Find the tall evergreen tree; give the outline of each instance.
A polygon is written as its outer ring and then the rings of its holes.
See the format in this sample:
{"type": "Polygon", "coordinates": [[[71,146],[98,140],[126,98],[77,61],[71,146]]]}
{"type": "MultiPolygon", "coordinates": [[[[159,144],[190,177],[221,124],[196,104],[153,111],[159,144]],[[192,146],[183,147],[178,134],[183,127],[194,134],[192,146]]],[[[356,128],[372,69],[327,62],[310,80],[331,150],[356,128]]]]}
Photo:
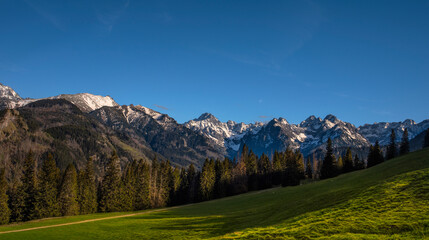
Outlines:
{"type": "Polygon", "coordinates": [[[0,169],[0,225],[8,223],[10,218],[10,210],[8,206],[8,202],[7,189],[8,187],[7,182],[5,176],[5,171],[4,169],[0,169]]]}
{"type": "Polygon", "coordinates": [[[121,210],[121,199],[120,194],[122,186],[121,177],[121,171],[120,167],[119,158],[116,152],[117,151],[113,151],[112,155],[106,169],[105,175],[103,179],[101,189],[100,210],[103,212],[112,212],[121,210]]]}
{"type": "Polygon", "coordinates": [[[305,178],[304,171],[303,159],[303,155],[298,151],[291,155],[288,151],[285,155],[286,163],[286,165],[283,178],[282,185],[283,186],[292,186],[299,185],[301,179],[305,178]]]}
{"type": "Polygon", "coordinates": [[[161,176],[160,175],[161,170],[160,169],[160,164],[158,161],[156,156],[152,162],[150,170],[151,175],[150,176],[150,194],[149,194],[151,202],[151,206],[152,208],[159,207],[160,199],[160,195],[159,191],[160,187],[159,185],[161,176]]]}
{"type": "Polygon", "coordinates": [[[248,191],[248,181],[246,172],[246,165],[243,161],[239,161],[234,167],[232,170],[232,180],[233,184],[232,191],[233,194],[237,194],[244,193],[248,191]]]}
{"type": "Polygon", "coordinates": [[[363,160],[359,158],[357,154],[356,153],[354,160],[354,169],[356,170],[360,170],[365,168],[365,164],[363,160]]]}
{"type": "Polygon", "coordinates": [[[218,158],[215,162],[215,177],[214,194],[214,198],[221,198],[225,196],[226,196],[226,185],[225,187],[223,180],[222,182],[222,177],[224,174],[225,169],[224,168],[224,164],[218,158]]]}
{"type": "Polygon", "coordinates": [[[10,187],[7,193],[9,200],[8,204],[11,212],[10,215],[10,222],[20,222],[24,220],[24,210],[25,206],[24,195],[24,190],[21,182],[14,182],[11,188],[10,187]]]}
{"type": "Polygon", "coordinates": [[[321,179],[324,179],[334,177],[337,175],[337,168],[335,162],[335,157],[333,153],[332,142],[333,141],[329,138],[327,142],[326,153],[324,160],[322,163],[322,166],[320,171],[321,177],[321,179]]]}
{"type": "Polygon", "coordinates": [[[174,168],[171,169],[170,186],[170,194],[169,205],[177,205],[179,204],[178,201],[179,192],[182,180],[183,180],[181,174],[181,168],[176,167],[173,169],[174,168]]]}
{"type": "Polygon", "coordinates": [[[429,127],[426,131],[425,137],[424,140],[423,148],[429,147],[429,127]]]}
{"type": "Polygon", "coordinates": [[[406,154],[410,152],[410,146],[408,136],[408,130],[406,127],[403,133],[402,139],[400,147],[400,155],[402,155],[406,154]]]}
{"type": "Polygon", "coordinates": [[[346,154],[345,154],[343,163],[344,161],[343,172],[345,173],[353,171],[354,168],[353,163],[353,158],[352,153],[350,148],[347,148],[346,154]]]}
{"type": "Polygon", "coordinates": [[[163,161],[160,166],[159,191],[160,197],[160,201],[159,205],[163,207],[167,205],[170,201],[170,193],[172,192],[173,184],[173,178],[172,169],[171,165],[169,161],[163,161]]]}
{"type": "Polygon", "coordinates": [[[272,185],[272,178],[271,174],[272,170],[271,163],[267,155],[263,154],[262,155],[258,161],[258,187],[259,189],[263,189],[270,188],[272,185]]]}
{"type": "Polygon", "coordinates": [[[215,173],[214,162],[215,161],[206,159],[202,168],[200,179],[200,193],[203,201],[204,200],[209,200],[213,198],[213,193],[215,181],[215,173]]]}
{"type": "Polygon", "coordinates": [[[134,206],[136,210],[140,210],[149,208],[151,204],[150,197],[150,166],[142,160],[141,159],[138,163],[136,171],[135,193],[136,193],[134,206]]]}
{"type": "Polygon", "coordinates": [[[187,170],[186,177],[187,175],[187,181],[189,185],[188,190],[187,196],[188,196],[187,202],[192,203],[196,202],[198,200],[199,182],[199,177],[197,173],[193,164],[190,164],[187,170]]]}
{"type": "Polygon", "coordinates": [[[80,172],[79,177],[78,186],[79,184],[78,198],[79,206],[79,210],[80,214],[86,214],[95,213],[97,210],[97,190],[95,178],[93,159],[89,158],[87,162],[84,170],[80,172]]]}
{"type": "Polygon", "coordinates": [[[313,178],[313,169],[311,164],[311,160],[309,156],[307,159],[306,167],[306,171],[305,172],[306,178],[311,179],[313,178]]]}
{"type": "Polygon", "coordinates": [[[60,178],[60,171],[56,165],[53,155],[49,153],[47,157],[44,161],[39,175],[37,194],[36,201],[37,201],[36,208],[38,218],[54,217],[60,215],[59,207],[57,197],[60,178]]]}
{"type": "Polygon", "coordinates": [[[257,166],[257,161],[258,157],[254,154],[252,150],[251,149],[247,158],[244,159],[248,160],[245,162],[246,166],[246,173],[248,177],[248,187],[249,191],[256,190],[258,186],[257,180],[257,175],[258,171],[257,166]]]}
{"type": "Polygon", "coordinates": [[[32,151],[30,150],[25,160],[23,170],[23,175],[21,179],[22,185],[21,184],[22,190],[17,190],[23,195],[24,205],[22,212],[22,220],[25,221],[33,220],[37,217],[36,210],[36,197],[37,181],[35,165],[35,159],[32,151]]]}
{"type": "Polygon", "coordinates": [[[387,147],[386,160],[389,160],[397,156],[396,139],[396,135],[394,129],[392,129],[391,132],[390,139],[390,143],[387,147]]]}
{"type": "Polygon", "coordinates": [[[374,166],[383,162],[384,160],[382,152],[378,141],[376,141],[375,145],[370,147],[370,151],[368,155],[367,162],[367,168],[374,166]]]}
{"type": "Polygon", "coordinates": [[[69,164],[66,169],[64,173],[60,190],[58,200],[60,207],[60,211],[63,216],[67,216],[74,215],[78,214],[79,210],[79,206],[77,200],[77,193],[78,189],[77,180],[77,175],[76,170],[73,164],[69,164]]]}
{"type": "Polygon", "coordinates": [[[342,156],[339,156],[337,160],[337,169],[338,173],[336,174],[339,174],[343,172],[343,167],[344,165],[342,156]]]}
{"type": "Polygon", "coordinates": [[[134,161],[130,164],[128,163],[125,168],[122,175],[122,187],[120,190],[120,202],[121,208],[120,206],[121,211],[129,211],[134,210],[135,196],[136,195],[135,190],[135,183],[136,179],[134,174],[134,170],[137,166],[136,165],[136,161],[134,161]]]}
{"type": "Polygon", "coordinates": [[[273,156],[273,161],[272,165],[273,171],[273,185],[277,185],[281,184],[282,173],[283,169],[280,157],[280,154],[279,154],[276,149],[273,156]]]}

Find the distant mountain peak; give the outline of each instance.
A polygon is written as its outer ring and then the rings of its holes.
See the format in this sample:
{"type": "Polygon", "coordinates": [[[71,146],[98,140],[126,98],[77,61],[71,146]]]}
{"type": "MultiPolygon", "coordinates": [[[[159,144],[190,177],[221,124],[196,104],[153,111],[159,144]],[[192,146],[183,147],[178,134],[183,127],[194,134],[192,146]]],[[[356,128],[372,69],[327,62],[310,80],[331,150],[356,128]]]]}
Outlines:
{"type": "Polygon", "coordinates": [[[407,125],[415,125],[416,123],[414,120],[410,119],[406,119],[403,123],[407,125]]]}
{"type": "Polygon", "coordinates": [[[204,113],[198,118],[194,120],[196,121],[211,120],[215,120],[219,121],[215,116],[210,113],[204,113]]]}
{"type": "Polygon", "coordinates": [[[335,116],[331,114],[329,114],[323,119],[326,120],[333,122],[333,123],[339,119],[335,116]]]}
{"type": "Polygon", "coordinates": [[[105,106],[110,107],[120,106],[119,105],[119,104],[115,102],[113,98],[109,96],[93,95],[95,94],[85,93],[80,93],[76,94],[63,94],[56,96],[50,98],[55,99],[65,99],[71,102],[77,106],[83,111],[86,112],[90,112],[105,106]]]}
{"type": "Polygon", "coordinates": [[[4,85],[1,82],[0,85],[0,98],[4,99],[13,100],[22,100],[22,99],[11,87],[4,85]]]}

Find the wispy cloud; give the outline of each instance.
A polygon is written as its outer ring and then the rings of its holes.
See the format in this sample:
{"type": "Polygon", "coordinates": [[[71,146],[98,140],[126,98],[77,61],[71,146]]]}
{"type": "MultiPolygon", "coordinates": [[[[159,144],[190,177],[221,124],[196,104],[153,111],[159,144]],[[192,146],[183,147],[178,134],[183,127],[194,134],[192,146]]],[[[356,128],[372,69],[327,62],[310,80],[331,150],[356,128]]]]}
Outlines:
{"type": "Polygon", "coordinates": [[[272,116],[260,115],[259,118],[262,119],[269,119],[274,117],[272,116]]]}
{"type": "Polygon", "coordinates": [[[156,107],[164,110],[168,110],[170,109],[166,107],[161,105],[155,104],[154,105],[156,107]]]}
{"type": "Polygon", "coordinates": [[[120,5],[115,7],[115,8],[107,10],[96,9],[96,15],[98,20],[106,30],[110,33],[113,29],[113,27],[121,16],[122,16],[129,6],[131,1],[127,0],[120,5]]]}
{"type": "Polygon", "coordinates": [[[61,31],[65,32],[65,28],[64,24],[60,21],[58,17],[51,13],[43,7],[35,3],[34,1],[24,0],[25,3],[32,8],[35,12],[48,21],[56,28],[61,31]]]}

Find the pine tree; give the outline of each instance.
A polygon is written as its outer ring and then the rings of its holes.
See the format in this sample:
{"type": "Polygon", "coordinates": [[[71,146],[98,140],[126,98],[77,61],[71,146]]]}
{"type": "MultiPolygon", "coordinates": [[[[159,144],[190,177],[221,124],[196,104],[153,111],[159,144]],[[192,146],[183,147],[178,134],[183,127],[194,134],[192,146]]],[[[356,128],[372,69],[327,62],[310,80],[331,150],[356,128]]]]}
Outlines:
{"type": "Polygon", "coordinates": [[[357,154],[356,153],[354,160],[354,169],[356,170],[360,170],[365,168],[365,166],[364,162],[360,159],[359,158],[357,154]]]}
{"type": "Polygon", "coordinates": [[[271,174],[272,170],[271,163],[267,155],[263,154],[262,155],[258,161],[258,187],[259,189],[263,189],[270,188],[272,185],[272,178],[271,174]]]}
{"type": "Polygon", "coordinates": [[[77,193],[78,189],[77,180],[77,175],[76,170],[73,164],[69,164],[64,173],[60,190],[58,200],[60,207],[60,211],[63,216],[76,215],[79,211],[79,206],[77,200],[77,193]]]}
{"type": "Polygon", "coordinates": [[[226,196],[226,186],[225,186],[223,181],[222,180],[222,176],[223,176],[225,171],[223,162],[221,162],[218,158],[215,162],[215,177],[214,194],[214,198],[221,198],[226,196]]]}
{"type": "Polygon", "coordinates": [[[327,142],[326,153],[324,160],[322,163],[321,172],[320,170],[321,178],[321,179],[332,178],[330,177],[335,177],[337,173],[337,170],[335,162],[335,157],[333,153],[332,142],[333,141],[329,138],[327,142]]]}
{"type": "Polygon", "coordinates": [[[136,210],[140,210],[149,208],[151,206],[150,197],[150,166],[142,160],[141,159],[137,165],[136,173],[135,192],[136,193],[134,206],[136,210]]]}
{"type": "Polygon", "coordinates": [[[134,161],[133,163],[129,164],[126,166],[122,176],[122,186],[123,186],[120,190],[120,202],[121,208],[120,206],[121,211],[130,211],[134,209],[135,197],[136,193],[135,192],[135,177],[133,169],[136,168],[136,162],[134,161]]]}
{"type": "Polygon", "coordinates": [[[353,171],[354,168],[353,163],[353,158],[352,153],[350,148],[347,148],[346,154],[344,158],[344,162],[343,171],[345,173],[353,171]]]}
{"type": "Polygon", "coordinates": [[[54,217],[60,215],[59,207],[57,198],[58,192],[58,183],[60,180],[60,171],[57,167],[54,159],[52,154],[48,154],[47,158],[44,162],[39,175],[37,196],[36,199],[37,202],[36,207],[37,215],[39,218],[54,217]]]}
{"type": "Polygon", "coordinates": [[[342,156],[339,156],[337,160],[337,169],[338,173],[336,174],[339,174],[343,172],[343,165],[344,165],[342,156]]]}
{"type": "Polygon", "coordinates": [[[121,199],[120,194],[122,186],[121,175],[121,171],[120,167],[119,158],[116,152],[117,151],[113,151],[112,155],[106,169],[105,175],[103,179],[101,189],[100,210],[103,212],[112,212],[121,210],[121,199]]]}
{"type": "Polygon", "coordinates": [[[292,186],[299,185],[301,179],[304,179],[305,177],[304,173],[303,156],[299,151],[296,152],[291,155],[287,149],[287,153],[285,154],[286,164],[282,184],[282,186],[292,186]]]}
{"type": "Polygon", "coordinates": [[[254,154],[252,150],[250,150],[249,154],[247,157],[245,162],[246,166],[246,173],[248,177],[248,187],[249,191],[251,191],[256,190],[258,185],[257,180],[257,171],[258,173],[257,165],[257,161],[258,157],[254,154]]]}
{"type": "Polygon", "coordinates": [[[214,162],[215,161],[206,159],[202,168],[200,179],[200,193],[202,200],[209,200],[213,198],[213,193],[215,181],[215,173],[214,162]]]}
{"type": "Polygon", "coordinates": [[[8,191],[7,195],[9,196],[9,200],[8,204],[11,212],[10,215],[10,222],[20,222],[24,220],[24,216],[23,214],[25,206],[24,195],[24,190],[21,182],[15,182],[12,186],[8,191]]]}
{"type": "Polygon", "coordinates": [[[37,217],[36,212],[36,196],[37,182],[34,156],[32,151],[30,150],[25,160],[23,170],[23,175],[21,179],[22,184],[21,187],[22,189],[17,191],[23,196],[24,204],[22,211],[22,220],[25,221],[33,220],[37,217]]]}
{"type": "Polygon", "coordinates": [[[159,184],[161,176],[160,175],[160,164],[158,161],[156,155],[154,159],[152,162],[150,170],[150,195],[149,193],[152,208],[159,207],[160,198],[159,189],[160,189],[159,184]]]}
{"type": "Polygon", "coordinates": [[[239,161],[234,167],[232,170],[232,194],[237,194],[244,193],[248,191],[248,184],[247,186],[248,181],[246,172],[246,166],[243,161],[239,161]]]}
{"type": "Polygon", "coordinates": [[[408,130],[406,127],[403,133],[402,139],[400,147],[400,155],[402,155],[406,154],[410,152],[410,146],[408,136],[408,130]]]}
{"type": "Polygon", "coordinates": [[[424,140],[423,148],[429,147],[429,127],[426,131],[425,137],[424,140]]]}
{"type": "Polygon", "coordinates": [[[186,177],[187,175],[187,181],[189,185],[188,189],[187,198],[187,202],[189,203],[193,203],[197,201],[199,188],[198,181],[199,183],[199,177],[197,173],[193,164],[190,164],[187,170],[186,177]]]}
{"type": "Polygon", "coordinates": [[[169,161],[163,161],[165,162],[161,162],[160,168],[160,172],[159,177],[160,175],[159,182],[159,193],[160,199],[159,206],[163,207],[167,205],[170,201],[170,195],[172,188],[173,177],[171,165],[169,161]]]}
{"type": "Polygon", "coordinates": [[[179,192],[182,180],[181,172],[181,168],[176,167],[173,169],[174,168],[171,169],[170,186],[170,194],[169,205],[178,205],[178,200],[179,192]]]}
{"type": "Polygon", "coordinates": [[[384,160],[382,152],[378,141],[376,141],[375,145],[370,147],[370,151],[368,155],[367,164],[367,168],[374,166],[383,162],[384,160]]]}
{"type": "Polygon", "coordinates": [[[78,183],[79,187],[78,195],[79,209],[80,214],[86,214],[95,213],[97,210],[97,190],[96,186],[94,168],[93,159],[89,158],[86,165],[85,169],[79,173],[79,179],[78,183]]]}
{"type": "Polygon", "coordinates": [[[307,159],[306,168],[305,175],[306,173],[306,178],[311,179],[313,178],[313,172],[312,168],[313,169],[311,164],[311,160],[309,156],[307,159]]]}
{"type": "Polygon", "coordinates": [[[10,210],[8,204],[7,188],[8,188],[7,182],[5,176],[5,171],[4,169],[0,169],[0,225],[8,223],[10,218],[10,210]]]}
{"type": "Polygon", "coordinates": [[[390,139],[390,143],[387,147],[386,160],[389,160],[397,156],[396,142],[396,135],[394,129],[392,129],[391,132],[390,139]]]}
{"type": "Polygon", "coordinates": [[[273,171],[273,185],[277,185],[281,184],[281,180],[282,174],[283,169],[280,157],[280,154],[276,151],[275,150],[273,157],[273,161],[272,165],[273,171]]]}

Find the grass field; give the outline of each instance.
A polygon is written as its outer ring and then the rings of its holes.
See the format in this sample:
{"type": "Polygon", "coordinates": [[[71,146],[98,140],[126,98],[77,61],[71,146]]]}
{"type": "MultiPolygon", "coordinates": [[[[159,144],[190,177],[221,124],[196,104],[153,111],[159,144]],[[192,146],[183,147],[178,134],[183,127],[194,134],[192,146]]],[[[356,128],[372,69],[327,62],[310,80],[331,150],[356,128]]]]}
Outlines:
{"type": "MultiPolygon", "coordinates": [[[[277,188],[191,205],[168,209],[161,209],[156,212],[144,211],[132,216],[21,232],[0,234],[0,239],[167,239],[171,238],[180,239],[220,238],[233,239],[382,239],[429,239],[429,148],[384,163],[368,169],[342,175],[338,177],[295,187],[277,188]]],[[[0,226],[0,232],[66,223],[78,222],[84,220],[126,215],[131,213],[111,213],[50,219],[16,225],[0,226]]]]}

